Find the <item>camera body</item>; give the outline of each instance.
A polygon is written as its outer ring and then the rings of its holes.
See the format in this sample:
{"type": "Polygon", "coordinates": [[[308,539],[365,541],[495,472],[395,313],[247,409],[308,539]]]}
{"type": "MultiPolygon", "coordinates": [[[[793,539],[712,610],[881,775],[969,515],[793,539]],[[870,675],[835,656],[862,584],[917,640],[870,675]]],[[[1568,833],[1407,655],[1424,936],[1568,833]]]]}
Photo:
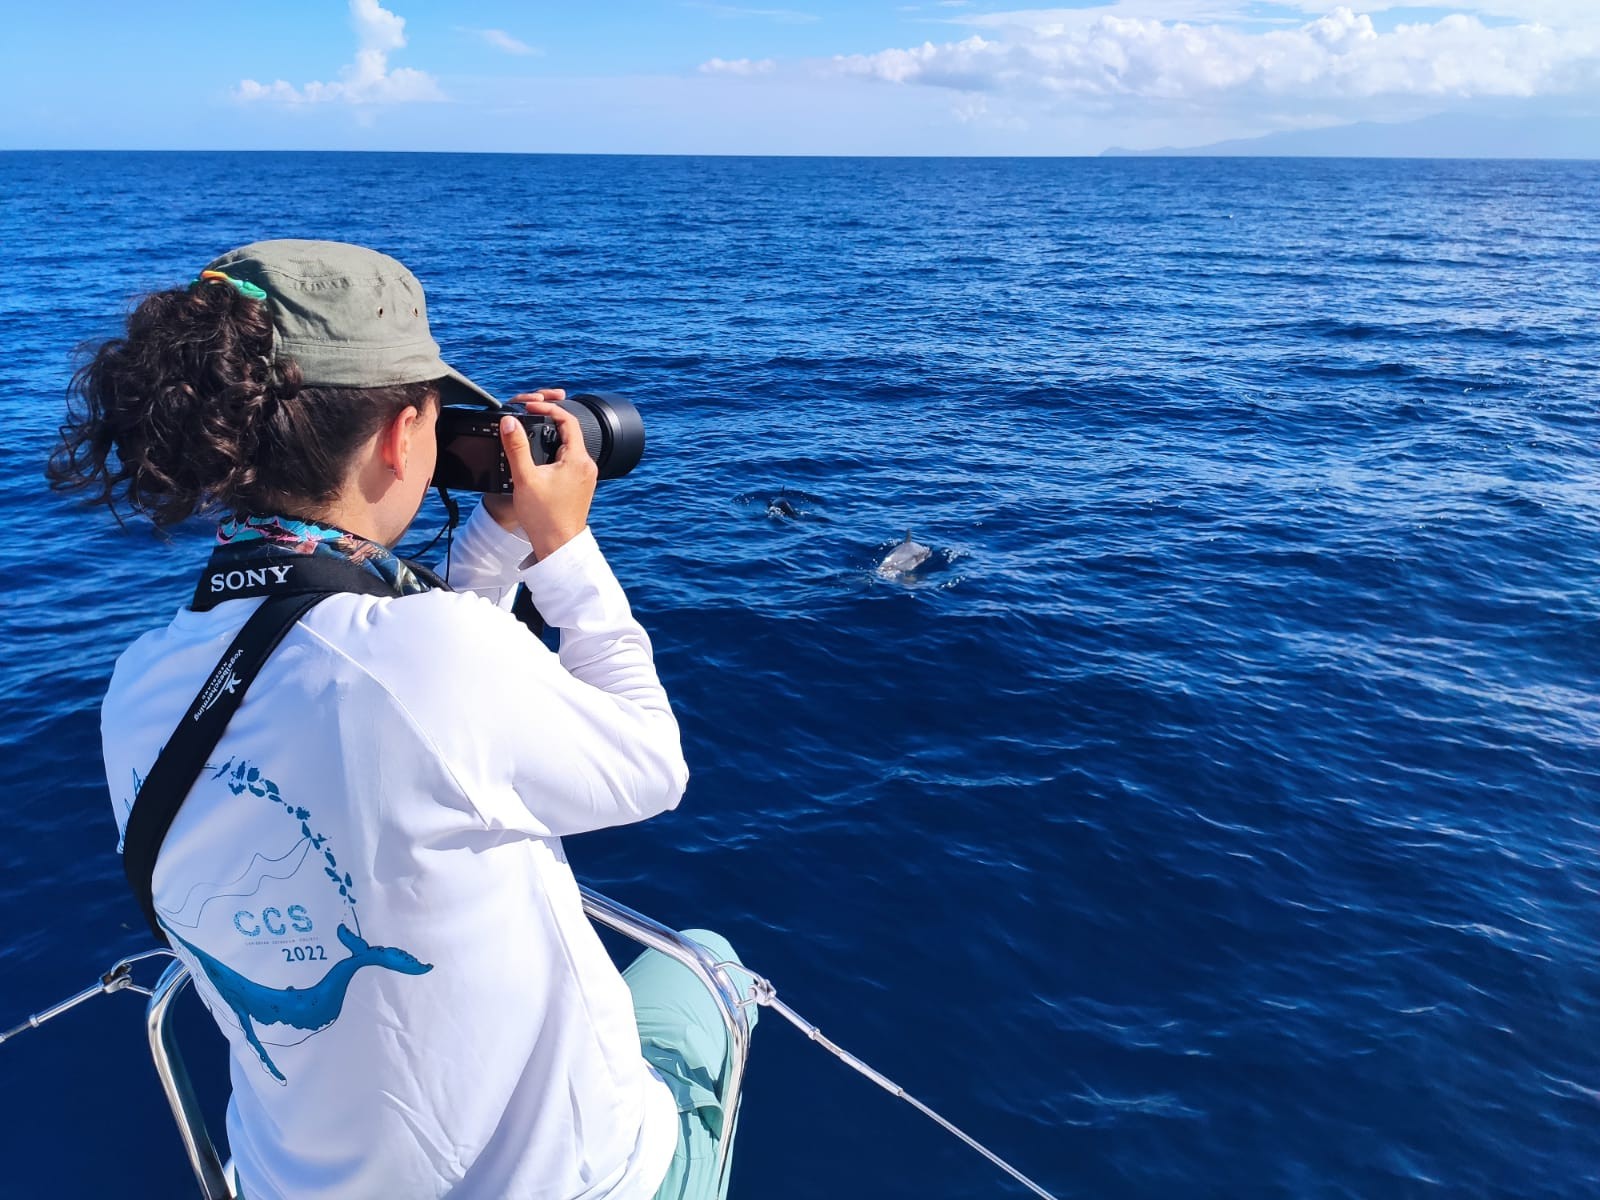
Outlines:
{"type": "MultiPolygon", "coordinates": [[[[448,405],[440,408],[436,429],[438,455],[432,483],[449,491],[473,491],[491,494],[509,494],[514,487],[499,432],[500,419],[510,414],[520,420],[527,430],[532,460],[538,466],[552,461],[562,448],[560,430],[551,419],[513,407],[494,409],[448,405]]],[[[596,461],[600,479],[617,478],[629,472],[642,457],[645,439],[642,419],[633,404],[621,396],[603,393],[578,393],[558,405],[577,418],[588,454],[596,461]]]]}
{"type": "Polygon", "coordinates": [[[527,430],[531,455],[536,466],[553,460],[562,445],[559,429],[548,418],[514,409],[493,410],[447,406],[440,408],[436,429],[438,457],[433,477],[434,485],[452,491],[471,491],[492,494],[509,494],[513,489],[511,474],[499,432],[500,422],[504,415],[516,416],[527,430]]]}

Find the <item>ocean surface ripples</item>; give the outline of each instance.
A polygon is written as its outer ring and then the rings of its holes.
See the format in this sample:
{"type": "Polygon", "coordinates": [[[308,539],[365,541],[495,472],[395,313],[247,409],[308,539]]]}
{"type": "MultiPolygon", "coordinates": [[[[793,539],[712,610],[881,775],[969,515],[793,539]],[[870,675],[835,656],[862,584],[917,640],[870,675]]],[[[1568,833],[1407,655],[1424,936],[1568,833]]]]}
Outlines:
{"type": "MultiPolygon", "coordinates": [[[[13,833],[0,841],[0,1026],[65,994],[144,941],[121,879],[99,760],[96,705],[117,651],[180,604],[208,536],[199,524],[165,540],[76,511],[40,481],[76,344],[110,334],[135,294],[186,279],[223,248],[267,236],[332,236],[389,249],[422,276],[448,358],[505,393],[544,383],[622,391],[646,413],[651,450],[632,478],[602,486],[594,525],[651,634],[683,726],[694,782],[680,811],[641,827],[573,839],[570,856],[584,879],[669,922],[720,927],[803,1013],[1066,1197],[1588,1197],[1600,1190],[1600,699],[1600,421],[1597,409],[1600,164],[1191,160],[873,160],[2,154],[4,384],[13,416],[0,487],[19,536],[0,551],[8,586],[0,680],[13,833]],[[908,530],[935,553],[909,577],[874,570],[908,530]],[[277,181],[243,198],[228,181],[277,181]]],[[[766,1197],[1019,1195],[981,1161],[772,1022],[758,1036],[733,1194],[766,1197]]],[[[181,1195],[187,1173],[143,1058],[136,1005],[114,998],[0,1049],[11,1196],[100,1194],[99,1162],[138,1163],[117,1185],[131,1195],[181,1195]]],[[[202,1081],[220,1102],[217,1051],[192,1021],[202,1081]]]]}

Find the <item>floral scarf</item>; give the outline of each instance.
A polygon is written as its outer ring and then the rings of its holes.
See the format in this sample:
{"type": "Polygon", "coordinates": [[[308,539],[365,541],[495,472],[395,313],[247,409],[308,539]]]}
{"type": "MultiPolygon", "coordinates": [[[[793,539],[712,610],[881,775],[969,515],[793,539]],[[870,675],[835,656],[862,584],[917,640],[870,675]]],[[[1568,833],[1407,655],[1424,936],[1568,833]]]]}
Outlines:
{"type": "Polygon", "coordinates": [[[290,555],[332,556],[357,564],[389,584],[400,597],[429,590],[434,583],[421,577],[413,567],[381,544],[340,529],[286,517],[243,515],[226,518],[219,526],[211,563],[216,566],[241,568],[290,555]]]}

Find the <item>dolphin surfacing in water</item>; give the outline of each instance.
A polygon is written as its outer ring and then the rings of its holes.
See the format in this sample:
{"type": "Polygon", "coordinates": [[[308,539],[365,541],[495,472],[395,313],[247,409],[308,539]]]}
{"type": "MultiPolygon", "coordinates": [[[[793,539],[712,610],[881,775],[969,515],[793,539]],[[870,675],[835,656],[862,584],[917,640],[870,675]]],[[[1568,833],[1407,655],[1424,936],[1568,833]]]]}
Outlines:
{"type": "Polygon", "coordinates": [[[909,573],[919,566],[931,555],[930,548],[914,541],[908,527],[905,540],[893,548],[878,565],[877,570],[880,575],[895,577],[909,573]]]}
{"type": "Polygon", "coordinates": [[[169,935],[193,954],[214,988],[235,1014],[246,1037],[268,1071],[281,1082],[286,1080],[255,1033],[254,1025],[281,1024],[308,1031],[321,1030],[339,1017],[347,988],[356,971],[365,966],[378,966],[404,974],[419,975],[432,971],[432,965],[423,963],[408,952],[394,947],[371,946],[341,923],[336,931],[340,942],[351,952],[350,956],[333,964],[321,980],[309,988],[270,988],[252,981],[169,930],[169,935]]]}

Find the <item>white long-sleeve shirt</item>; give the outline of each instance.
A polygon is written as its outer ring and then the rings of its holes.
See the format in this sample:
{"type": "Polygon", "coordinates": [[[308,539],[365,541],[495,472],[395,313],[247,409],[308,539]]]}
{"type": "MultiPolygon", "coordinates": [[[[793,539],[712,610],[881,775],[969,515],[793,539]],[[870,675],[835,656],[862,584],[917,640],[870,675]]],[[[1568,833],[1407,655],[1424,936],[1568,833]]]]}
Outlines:
{"type": "MultiPolygon", "coordinates": [[[[663,1178],[677,1138],[672,1096],[642,1060],[629,992],[589,924],[560,837],[642,819],[675,806],[687,782],[676,723],[654,669],[650,644],[588,531],[518,575],[529,546],[478,512],[464,526],[453,553],[452,591],[389,599],[341,594],[322,601],[287,636],[257,677],[171,827],[154,871],[154,904],[232,1047],[228,1142],[250,1200],[451,1197],[455,1200],[647,1200],[663,1178]],[[561,639],[559,659],[505,610],[519,577],[561,639]]],[[[159,749],[258,600],[233,600],[204,613],[182,609],[167,628],[142,636],[119,660],[101,714],[105,759],[119,829],[159,749]]]]}

